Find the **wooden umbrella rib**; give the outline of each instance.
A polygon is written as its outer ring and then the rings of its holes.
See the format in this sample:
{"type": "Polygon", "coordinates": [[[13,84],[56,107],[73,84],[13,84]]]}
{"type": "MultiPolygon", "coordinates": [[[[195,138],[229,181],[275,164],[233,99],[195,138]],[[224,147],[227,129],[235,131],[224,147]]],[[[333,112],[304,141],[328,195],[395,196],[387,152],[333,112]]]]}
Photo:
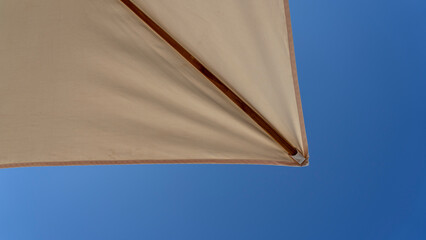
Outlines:
{"type": "Polygon", "coordinates": [[[181,45],[138,7],[130,0],[119,0],[122,2],[156,33],[179,53],[184,58],[200,72],[224,94],[232,101],[254,121],[276,141],[280,145],[286,150],[288,154],[292,156],[298,153],[297,149],[290,144],[281,134],[256,111],[246,103],[232,90],[227,86],[181,45]]]}

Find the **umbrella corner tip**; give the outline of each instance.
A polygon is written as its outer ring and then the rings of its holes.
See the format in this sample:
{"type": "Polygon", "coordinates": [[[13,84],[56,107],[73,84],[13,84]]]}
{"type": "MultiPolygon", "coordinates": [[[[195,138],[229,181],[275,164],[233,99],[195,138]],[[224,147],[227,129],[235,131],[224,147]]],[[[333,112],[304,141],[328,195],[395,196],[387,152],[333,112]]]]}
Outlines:
{"type": "Polygon", "coordinates": [[[306,159],[298,150],[297,153],[293,155],[290,156],[291,158],[300,164],[304,164],[303,163],[306,159]]]}

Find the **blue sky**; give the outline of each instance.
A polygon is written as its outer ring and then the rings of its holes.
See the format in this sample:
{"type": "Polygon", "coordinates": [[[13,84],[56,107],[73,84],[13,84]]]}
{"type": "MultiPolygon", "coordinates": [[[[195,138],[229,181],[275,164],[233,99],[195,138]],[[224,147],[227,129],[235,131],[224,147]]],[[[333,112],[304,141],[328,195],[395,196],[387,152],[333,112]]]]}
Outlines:
{"type": "Polygon", "coordinates": [[[306,168],[241,165],[163,165],[51,167],[4,169],[0,170],[0,240],[40,239],[103,239],[319,239],[426,239],[426,154],[424,154],[426,130],[426,2],[422,0],[362,0],[358,1],[326,0],[290,0],[297,64],[312,164],[306,168]]]}

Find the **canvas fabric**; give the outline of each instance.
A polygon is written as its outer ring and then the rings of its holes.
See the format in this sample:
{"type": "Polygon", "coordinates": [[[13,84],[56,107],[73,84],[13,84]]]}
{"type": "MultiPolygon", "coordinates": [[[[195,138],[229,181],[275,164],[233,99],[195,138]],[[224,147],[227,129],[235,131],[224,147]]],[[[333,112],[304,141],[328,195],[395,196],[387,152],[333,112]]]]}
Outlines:
{"type": "MultiPolygon", "coordinates": [[[[201,74],[118,0],[0,0],[0,167],[109,164],[168,163],[230,163],[299,166],[272,138],[201,74]]],[[[142,9],[190,52],[266,119],[307,158],[308,151],[295,64],[287,1],[279,0],[260,1],[256,0],[133,0],[135,4],[142,9]]]]}

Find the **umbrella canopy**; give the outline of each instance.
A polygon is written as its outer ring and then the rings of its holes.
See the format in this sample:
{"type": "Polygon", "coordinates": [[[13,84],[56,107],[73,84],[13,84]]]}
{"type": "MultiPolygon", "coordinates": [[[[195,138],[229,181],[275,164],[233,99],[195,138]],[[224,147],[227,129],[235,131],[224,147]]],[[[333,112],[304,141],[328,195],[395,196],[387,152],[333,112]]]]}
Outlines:
{"type": "Polygon", "coordinates": [[[173,0],[80,0],[64,1],[0,0],[0,167],[109,164],[164,163],[235,163],[298,166],[308,165],[308,150],[297,78],[288,4],[287,0],[222,0],[210,1],[188,0],[177,1],[173,0]]]}

